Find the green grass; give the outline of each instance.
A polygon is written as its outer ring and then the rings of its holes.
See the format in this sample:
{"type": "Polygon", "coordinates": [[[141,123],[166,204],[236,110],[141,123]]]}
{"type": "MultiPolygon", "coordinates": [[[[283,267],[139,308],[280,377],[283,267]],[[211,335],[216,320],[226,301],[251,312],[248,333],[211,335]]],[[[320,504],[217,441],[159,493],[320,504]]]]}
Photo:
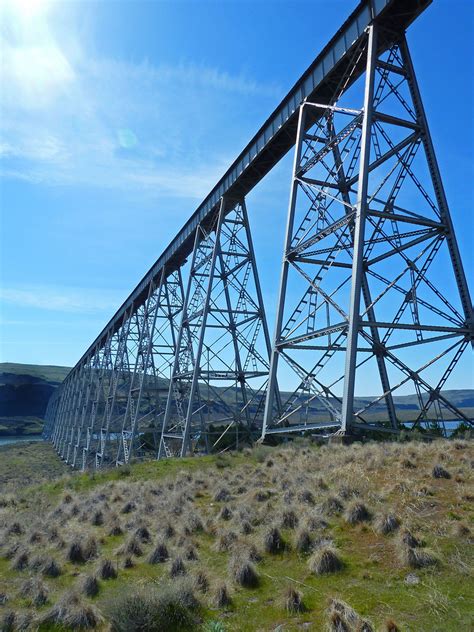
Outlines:
{"type": "MultiPolygon", "coordinates": [[[[108,504],[118,511],[123,502],[114,503],[113,496],[117,491],[136,500],[154,536],[167,516],[179,531],[183,518],[170,513],[175,492],[166,492],[168,483],[180,480],[177,492],[185,488],[199,493],[188,506],[215,525],[221,506],[247,506],[262,514],[263,523],[251,535],[239,537],[239,547],[254,543],[260,551],[266,516],[277,521],[285,504],[280,483],[284,482],[296,490],[306,487],[312,491],[318,508],[328,494],[337,495],[342,484],[358,487],[363,501],[376,513],[390,509],[399,514],[403,525],[418,535],[440,560],[439,567],[412,570],[403,566],[397,556],[397,535],[378,536],[371,523],[349,526],[342,515],[325,517],[329,525],[323,534],[332,540],[345,564],[341,572],[317,577],[308,572],[307,556],[299,555],[292,547],[276,555],[265,554],[256,567],[260,580],[258,588],[246,589],[234,584],[228,573],[229,553],[215,551],[215,535],[212,529],[186,537],[198,550],[199,562],[185,562],[189,568],[203,568],[213,584],[225,581],[231,590],[233,605],[224,611],[213,608],[207,596],[200,596],[203,622],[220,620],[228,631],[285,630],[325,630],[327,618],[326,611],[330,598],[339,598],[350,604],[361,616],[369,618],[377,631],[384,631],[387,619],[394,619],[402,632],[458,632],[471,629],[474,622],[470,606],[473,588],[472,573],[473,554],[468,536],[462,537],[454,531],[459,524],[474,525],[472,474],[470,464],[474,451],[471,443],[458,450],[453,442],[439,441],[432,444],[370,444],[364,447],[294,448],[257,449],[220,458],[211,456],[133,464],[128,474],[119,468],[92,474],[76,474],[45,482],[38,476],[36,483],[27,487],[20,485],[17,507],[0,509],[0,523],[15,519],[34,523],[40,513],[45,518],[59,504],[65,492],[71,493],[74,502],[85,508],[98,504],[98,494],[103,493],[108,504]],[[306,612],[294,615],[287,614],[283,605],[283,593],[289,584],[302,591],[306,612]],[[224,479],[241,476],[249,491],[225,503],[214,501],[215,491],[225,484],[235,496],[237,484],[224,479]],[[158,484],[169,501],[159,500],[154,514],[144,514],[144,503],[154,499],[150,492],[158,484]],[[431,470],[435,462],[441,462],[454,476],[449,480],[431,478],[431,470]],[[271,490],[270,503],[254,501],[256,487],[271,490]],[[416,470],[405,470],[399,463],[408,456],[417,463],[416,470]],[[409,572],[417,575],[419,583],[411,586],[404,580],[409,572]],[[322,476],[330,489],[324,490],[315,483],[322,476]],[[208,486],[194,486],[194,479],[203,479],[208,486]],[[268,468],[265,459],[270,455],[274,465],[268,468]],[[186,483],[186,474],[194,478],[186,483]]],[[[99,595],[91,601],[103,610],[112,598],[141,585],[151,583],[156,586],[168,580],[169,563],[150,565],[145,561],[153,545],[144,545],[145,555],[136,559],[136,567],[125,570],[121,568],[117,580],[102,581],[99,595]]],[[[62,528],[66,541],[71,530],[78,528],[100,539],[101,555],[121,562],[115,552],[127,536],[107,536],[107,524],[97,527],[72,517],[62,528]]],[[[63,552],[45,544],[60,561],[64,572],[60,578],[45,580],[50,588],[52,603],[77,581],[77,573],[95,569],[95,562],[79,566],[64,562],[63,552]]],[[[0,557],[0,588],[12,596],[7,607],[22,610],[27,605],[15,594],[25,573],[11,571],[9,561],[0,557]]],[[[32,454],[17,454],[3,459],[0,457],[0,469],[21,472],[32,454]]],[[[54,455],[43,445],[31,445],[27,449],[38,450],[37,460],[48,464],[49,476],[54,477],[54,455]]],[[[118,514],[123,525],[136,519],[135,514],[118,514]]],[[[308,510],[308,506],[293,500],[301,518],[308,510]]],[[[295,532],[286,528],[281,534],[291,544],[295,532]]],[[[234,528],[233,523],[217,522],[220,528],[234,528]]],[[[170,549],[180,550],[174,539],[170,549]]]]}

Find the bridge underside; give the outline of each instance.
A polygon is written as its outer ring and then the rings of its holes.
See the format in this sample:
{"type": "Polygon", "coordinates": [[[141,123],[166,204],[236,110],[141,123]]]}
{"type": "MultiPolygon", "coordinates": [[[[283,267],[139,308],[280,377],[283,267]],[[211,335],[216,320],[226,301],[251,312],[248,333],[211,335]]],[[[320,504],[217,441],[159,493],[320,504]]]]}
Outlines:
{"type": "Polygon", "coordinates": [[[446,433],[446,421],[473,423],[445,394],[474,335],[472,304],[404,31],[428,2],[410,3],[412,15],[402,0],[374,3],[362,2],[286,99],[295,101],[279,128],[265,143],[265,126],[261,129],[263,147],[237,172],[238,160],[75,367],[49,403],[45,431],[62,457],[75,468],[100,467],[146,456],[164,458],[233,447],[270,437],[274,440],[302,433],[347,434],[393,433],[419,428],[446,433]],[[294,143],[295,152],[274,339],[270,339],[245,200],[250,171],[257,169],[259,181],[294,143]],[[305,94],[303,88],[322,66],[322,82],[305,94]],[[416,404],[408,411],[402,408],[399,394],[414,394],[416,404]]]}

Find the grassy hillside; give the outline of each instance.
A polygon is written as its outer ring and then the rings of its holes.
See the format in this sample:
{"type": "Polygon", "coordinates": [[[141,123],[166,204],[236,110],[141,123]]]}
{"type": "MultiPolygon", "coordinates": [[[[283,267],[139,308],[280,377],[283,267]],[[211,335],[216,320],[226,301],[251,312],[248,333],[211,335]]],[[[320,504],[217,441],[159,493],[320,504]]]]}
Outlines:
{"type": "Polygon", "coordinates": [[[0,363],[0,436],[23,435],[34,435],[41,434],[43,427],[43,420],[48,400],[52,393],[63,380],[70,369],[66,367],[5,363],[0,363]]]}
{"type": "MultiPolygon", "coordinates": [[[[0,619],[5,627],[30,621],[33,630],[80,629],[80,625],[114,632],[190,630],[239,631],[295,630],[461,632],[474,626],[470,598],[472,591],[473,470],[474,444],[463,441],[439,441],[431,443],[331,445],[320,447],[297,444],[275,448],[258,448],[224,456],[148,462],[92,475],[80,474],[17,490],[0,498],[0,619]]],[[[22,468],[17,456],[14,468],[22,468]]]]}

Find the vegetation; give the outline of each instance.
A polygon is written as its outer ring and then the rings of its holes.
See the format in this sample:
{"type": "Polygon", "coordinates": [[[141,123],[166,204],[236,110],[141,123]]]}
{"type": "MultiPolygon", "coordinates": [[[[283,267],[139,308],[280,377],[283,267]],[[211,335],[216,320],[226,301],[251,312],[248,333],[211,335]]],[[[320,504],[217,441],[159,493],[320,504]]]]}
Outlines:
{"type": "MultiPolygon", "coordinates": [[[[180,630],[223,631],[311,630],[384,632],[442,630],[456,632],[473,628],[474,621],[469,603],[472,592],[472,520],[474,444],[468,441],[440,440],[431,443],[413,442],[317,446],[298,441],[283,447],[259,447],[225,455],[133,464],[126,473],[117,469],[90,474],[50,475],[31,474],[14,486],[15,474],[25,465],[16,453],[2,452],[1,467],[10,471],[9,490],[0,494],[0,630],[38,630],[42,632],[87,629],[116,632],[180,630]]],[[[40,443],[33,446],[48,461],[52,457],[40,443]]]]}

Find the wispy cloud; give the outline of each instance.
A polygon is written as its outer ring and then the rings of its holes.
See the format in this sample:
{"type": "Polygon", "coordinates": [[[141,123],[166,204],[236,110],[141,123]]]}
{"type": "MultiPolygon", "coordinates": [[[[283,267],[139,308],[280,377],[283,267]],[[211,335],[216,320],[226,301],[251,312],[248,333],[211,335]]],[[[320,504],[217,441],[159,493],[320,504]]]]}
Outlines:
{"type": "Polygon", "coordinates": [[[25,287],[6,287],[0,288],[0,297],[5,306],[10,305],[23,308],[30,308],[55,312],[90,314],[106,312],[110,313],[120,305],[124,298],[123,294],[106,289],[72,288],[43,286],[25,287]]]}
{"type": "Polygon", "coordinates": [[[110,59],[96,58],[83,49],[74,33],[69,34],[67,51],[57,36],[47,13],[29,20],[14,13],[4,16],[6,21],[1,33],[3,58],[2,113],[0,151],[3,176],[54,185],[92,185],[182,197],[199,198],[206,194],[236,156],[214,145],[215,129],[209,126],[210,117],[202,117],[203,110],[215,112],[214,125],[226,118],[225,105],[237,96],[243,99],[259,96],[275,100],[281,91],[275,85],[263,85],[244,75],[232,75],[217,68],[185,62],[175,65],[154,65],[146,60],[136,64],[110,59]],[[202,147],[211,148],[205,155],[202,147]]]}

